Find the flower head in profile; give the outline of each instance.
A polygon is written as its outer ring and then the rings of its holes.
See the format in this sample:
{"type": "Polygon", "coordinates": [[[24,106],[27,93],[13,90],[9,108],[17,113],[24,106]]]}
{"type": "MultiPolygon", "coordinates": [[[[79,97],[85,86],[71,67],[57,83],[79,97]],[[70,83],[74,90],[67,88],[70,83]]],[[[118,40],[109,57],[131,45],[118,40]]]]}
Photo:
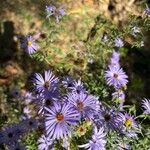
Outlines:
{"type": "Polygon", "coordinates": [[[49,138],[44,135],[42,135],[38,140],[38,150],[49,150],[49,149],[53,150],[53,143],[54,141],[53,140],[49,138]]]}
{"type": "Polygon", "coordinates": [[[47,17],[53,16],[54,17],[55,17],[57,24],[59,22],[61,18],[65,15],[65,10],[62,8],[57,8],[53,5],[48,5],[50,6],[46,6],[46,11],[47,17]]]}
{"type": "Polygon", "coordinates": [[[113,94],[112,92],[113,99],[117,99],[122,101],[123,103],[125,99],[125,95],[124,91],[120,90],[119,90],[115,92],[113,94]]]}
{"type": "Polygon", "coordinates": [[[150,8],[146,5],[145,11],[144,12],[146,15],[150,16],[150,8]]]}
{"type": "Polygon", "coordinates": [[[121,38],[117,37],[114,42],[115,42],[115,46],[119,48],[123,47],[124,45],[124,44],[121,38]]]}
{"type": "Polygon", "coordinates": [[[130,115],[126,113],[119,113],[117,119],[116,119],[119,125],[120,131],[123,135],[124,134],[129,137],[135,137],[138,135],[135,133],[139,131],[139,127],[135,121],[135,120],[134,116],[130,115]]]}
{"type": "Polygon", "coordinates": [[[35,89],[40,92],[45,92],[47,93],[48,91],[52,91],[56,90],[58,84],[58,80],[59,81],[57,77],[56,78],[54,74],[53,76],[53,73],[49,70],[50,71],[45,71],[44,73],[44,77],[39,73],[35,73],[35,75],[33,80],[34,86],[35,84],[35,89]]]}
{"type": "Polygon", "coordinates": [[[79,93],[69,93],[67,96],[67,101],[73,105],[76,110],[80,113],[82,118],[92,119],[95,112],[97,112],[99,109],[99,104],[98,97],[96,97],[92,95],[90,95],[86,93],[81,92],[79,93]]]}
{"type": "Polygon", "coordinates": [[[125,101],[125,95],[124,91],[120,90],[115,91],[117,92],[112,93],[113,101],[114,99],[116,103],[119,104],[119,108],[118,106],[119,110],[123,110],[123,106],[125,101]]]}
{"type": "Polygon", "coordinates": [[[23,108],[23,115],[27,118],[31,118],[32,114],[31,116],[31,109],[30,108],[26,106],[26,107],[23,108]]]}
{"type": "Polygon", "coordinates": [[[62,83],[65,88],[69,88],[73,87],[73,83],[74,81],[72,77],[70,76],[65,76],[63,79],[62,83]]]}
{"type": "Polygon", "coordinates": [[[114,67],[110,67],[109,65],[109,69],[106,71],[105,72],[105,76],[104,74],[105,80],[106,80],[108,85],[111,86],[111,85],[118,89],[119,88],[120,88],[126,85],[128,82],[127,78],[129,77],[125,74],[125,73],[122,68],[114,67]]]}
{"type": "Polygon", "coordinates": [[[120,59],[120,54],[118,52],[114,51],[113,51],[110,61],[109,67],[120,67],[119,61],[120,59]]]}
{"type": "Polygon", "coordinates": [[[72,131],[72,127],[78,123],[80,119],[80,115],[72,106],[72,105],[64,103],[65,104],[61,104],[57,102],[58,103],[54,103],[54,106],[47,108],[44,109],[46,110],[45,117],[46,121],[45,119],[46,132],[49,138],[56,139],[61,139],[67,136],[68,135],[70,135],[72,131]]]}
{"type": "Polygon", "coordinates": [[[144,113],[146,114],[150,114],[150,100],[145,98],[142,100],[142,106],[144,109],[144,113]]]}
{"type": "Polygon", "coordinates": [[[111,60],[112,59],[116,61],[119,62],[120,58],[120,56],[119,52],[117,52],[114,50],[112,54],[111,60]]]}
{"type": "Polygon", "coordinates": [[[25,37],[24,38],[21,42],[21,48],[27,52],[29,54],[33,54],[36,50],[37,52],[38,47],[37,43],[36,43],[34,38],[31,36],[29,35],[25,37]]]}
{"type": "Polygon", "coordinates": [[[85,144],[77,146],[80,148],[84,148],[88,150],[105,150],[106,141],[105,138],[106,134],[104,133],[104,129],[102,127],[98,129],[95,125],[94,128],[94,132],[92,136],[91,140],[89,140],[89,142],[85,144]]]}
{"type": "Polygon", "coordinates": [[[76,80],[78,81],[74,81],[73,84],[69,89],[71,89],[72,92],[78,93],[82,92],[86,92],[85,88],[81,80],[76,80]]]}

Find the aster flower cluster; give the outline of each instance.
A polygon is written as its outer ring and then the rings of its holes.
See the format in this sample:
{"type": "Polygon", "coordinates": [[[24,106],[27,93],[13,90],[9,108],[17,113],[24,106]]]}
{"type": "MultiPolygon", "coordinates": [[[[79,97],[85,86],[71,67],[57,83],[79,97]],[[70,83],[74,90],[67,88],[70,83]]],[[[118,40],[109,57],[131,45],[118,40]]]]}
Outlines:
{"type": "MultiPolygon", "coordinates": [[[[78,147],[87,149],[96,150],[104,150],[107,142],[106,137],[107,133],[114,131],[121,135],[134,138],[137,137],[137,134],[139,127],[135,120],[135,117],[130,115],[127,112],[123,113],[115,107],[110,107],[105,105],[100,102],[98,97],[90,94],[86,89],[83,83],[79,80],[75,80],[69,76],[64,77],[63,80],[58,79],[50,70],[44,72],[44,74],[36,73],[33,79],[34,89],[36,93],[36,98],[32,101],[36,106],[37,113],[42,120],[42,128],[44,134],[40,137],[38,141],[39,145],[39,150],[53,149],[58,141],[60,141],[62,147],[66,148],[70,147],[70,142],[73,136],[81,138],[79,137],[85,136],[89,128],[93,131],[91,135],[91,139],[89,138],[86,144],[79,145],[78,147]],[[90,122],[90,125],[84,125],[88,122],[90,122]],[[67,90],[63,92],[62,88],[67,90]]],[[[124,84],[122,83],[122,79],[118,81],[120,86],[114,86],[117,91],[113,93],[113,97],[116,98],[125,99],[125,95],[121,89],[124,84]]],[[[109,67],[120,68],[119,61],[119,53],[114,51],[111,60],[109,67]]],[[[125,79],[125,83],[127,83],[126,77],[128,76],[124,75],[125,79]]],[[[117,83],[113,85],[118,85],[117,83]]]]}
{"type": "MultiPolygon", "coordinates": [[[[108,70],[106,71],[104,76],[106,81],[109,86],[113,86],[116,92],[112,93],[112,100],[117,102],[118,104],[119,102],[119,107],[117,104],[117,112],[112,112],[112,113],[108,115],[108,113],[106,115],[110,117],[114,113],[115,113],[114,117],[111,117],[111,118],[116,121],[112,121],[108,125],[116,129],[120,132],[121,135],[126,135],[124,136],[135,138],[137,137],[137,133],[140,132],[140,127],[135,120],[135,117],[125,112],[120,112],[123,111],[124,111],[123,106],[124,106],[125,96],[124,90],[126,89],[126,85],[128,82],[128,77],[121,67],[120,66],[119,62],[120,58],[120,54],[118,52],[114,51],[113,50],[112,58],[111,56],[109,67],[108,65],[108,70]],[[113,124],[111,123],[113,122],[113,124]]],[[[106,111],[104,111],[105,112],[106,114],[106,111]]]]}
{"type": "MultiPolygon", "coordinates": [[[[42,150],[48,149],[49,147],[53,148],[54,145],[57,140],[61,140],[71,138],[73,134],[75,131],[77,125],[83,120],[94,120],[94,115],[97,114],[100,108],[100,104],[98,100],[98,97],[92,95],[87,91],[86,90],[81,80],[77,80],[77,81],[68,76],[66,77],[61,81],[49,70],[44,72],[44,75],[37,73],[35,73],[35,75],[33,79],[34,88],[35,90],[38,94],[37,99],[33,100],[33,101],[37,107],[42,107],[42,111],[38,111],[38,114],[42,116],[44,120],[44,129],[46,134],[42,136],[39,140],[39,149],[42,150]],[[62,88],[61,85],[66,89],[67,93],[61,93],[60,88],[62,88]]],[[[99,145],[102,141],[102,146],[104,146],[103,141],[103,135],[101,140],[101,138],[99,138],[99,145]]],[[[63,142],[62,146],[67,147],[63,142]]],[[[94,147],[95,145],[93,142],[92,146],[94,147]]]]}
{"type": "MultiPolygon", "coordinates": [[[[46,70],[43,74],[39,73],[35,73],[32,79],[33,85],[33,92],[28,92],[24,91],[21,95],[22,95],[21,99],[24,103],[23,114],[21,117],[21,122],[17,124],[5,128],[0,131],[0,144],[6,144],[10,150],[19,148],[20,149],[26,149],[20,142],[20,138],[28,132],[33,129],[40,129],[41,135],[37,141],[39,150],[55,150],[56,145],[60,144],[60,146],[66,149],[71,149],[72,141],[75,138],[79,139],[88,135],[88,138],[80,144],[76,143],[78,148],[83,148],[89,150],[105,150],[107,143],[107,136],[114,132],[121,138],[126,136],[128,139],[127,143],[121,142],[119,144],[116,138],[117,145],[117,149],[121,149],[125,148],[130,149],[130,146],[128,145],[129,139],[137,139],[138,135],[141,131],[141,127],[137,121],[135,116],[128,113],[123,109],[125,99],[125,95],[124,90],[128,81],[127,76],[119,64],[120,56],[119,52],[113,51],[108,68],[104,76],[108,85],[114,87],[115,91],[112,95],[112,101],[118,100],[120,105],[109,105],[99,100],[100,98],[91,94],[86,89],[83,83],[80,79],[76,80],[69,76],[65,76],[64,78],[60,79],[50,70],[46,70]]],[[[144,114],[149,115],[150,113],[150,99],[143,99],[142,103],[142,107],[144,110],[144,114]]]]}

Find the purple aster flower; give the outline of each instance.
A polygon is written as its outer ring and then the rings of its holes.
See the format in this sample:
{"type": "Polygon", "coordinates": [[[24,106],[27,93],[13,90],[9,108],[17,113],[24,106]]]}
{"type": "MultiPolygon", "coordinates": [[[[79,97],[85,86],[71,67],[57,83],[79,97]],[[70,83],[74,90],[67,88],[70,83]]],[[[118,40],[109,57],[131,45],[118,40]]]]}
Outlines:
{"type": "Polygon", "coordinates": [[[106,82],[107,80],[107,84],[111,86],[112,85],[116,88],[120,88],[126,85],[128,81],[127,79],[128,77],[125,73],[122,68],[114,67],[108,67],[110,68],[106,71],[105,72],[105,77],[104,75],[106,82]]]}
{"type": "Polygon", "coordinates": [[[59,8],[58,10],[60,15],[63,16],[65,15],[65,10],[63,8],[59,8]]]}
{"type": "Polygon", "coordinates": [[[59,93],[57,92],[59,91],[54,91],[55,93],[50,92],[43,95],[44,94],[39,95],[36,100],[37,101],[34,101],[36,105],[36,109],[38,112],[38,114],[44,114],[45,111],[45,107],[50,107],[54,105],[52,104],[61,98],[59,93]]]}
{"type": "Polygon", "coordinates": [[[20,122],[20,124],[19,124],[23,132],[27,132],[36,128],[37,128],[38,124],[37,120],[32,118],[27,118],[29,119],[26,119],[20,122]]]}
{"type": "Polygon", "coordinates": [[[86,144],[78,146],[80,148],[84,148],[88,150],[105,150],[106,141],[105,138],[106,134],[104,133],[104,129],[102,128],[98,129],[95,125],[94,127],[94,134],[92,136],[91,140],[88,140],[90,141],[86,144]]]}
{"type": "Polygon", "coordinates": [[[59,10],[58,8],[55,14],[56,22],[58,23],[60,20],[65,14],[65,10],[63,8],[59,8],[59,10]]]}
{"type": "Polygon", "coordinates": [[[26,36],[22,41],[21,44],[21,48],[25,50],[28,54],[33,54],[36,50],[37,52],[38,46],[35,41],[35,40],[32,36],[28,35],[30,36],[26,36]]]}
{"type": "Polygon", "coordinates": [[[25,103],[27,105],[32,102],[32,101],[36,99],[35,95],[34,94],[30,92],[24,91],[21,96],[21,98],[25,103]]]}
{"type": "Polygon", "coordinates": [[[3,140],[3,143],[8,144],[12,144],[18,141],[18,140],[24,132],[21,127],[20,125],[15,125],[17,124],[9,126],[5,128],[4,128],[2,132],[1,133],[3,138],[2,142],[3,140]]]}
{"type": "Polygon", "coordinates": [[[54,150],[53,145],[54,140],[53,142],[53,140],[49,138],[44,135],[42,135],[38,140],[38,150],[51,150],[49,149],[54,150]]]}
{"type": "Polygon", "coordinates": [[[65,15],[65,10],[62,8],[57,8],[53,5],[48,5],[50,6],[46,6],[46,10],[47,16],[48,17],[52,16],[55,17],[57,24],[61,18],[65,15]]]}
{"type": "Polygon", "coordinates": [[[142,106],[144,109],[144,113],[146,114],[150,114],[150,100],[145,98],[142,100],[142,106]]]}
{"type": "Polygon", "coordinates": [[[111,59],[116,61],[119,62],[120,58],[120,54],[118,52],[114,51],[113,51],[111,59]]]}
{"type": "Polygon", "coordinates": [[[65,88],[69,88],[73,87],[73,83],[74,81],[72,77],[70,76],[65,76],[62,82],[62,84],[63,84],[65,88]]]}
{"type": "Polygon", "coordinates": [[[124,134],[129,137],[135,137],[138,135],[135,133],[139,131],[139,128],[136,122],[135,123],[135,119],[134,116],[130,115],[126,113],[119,113],[117,118],[116,121],[117,121],[119,125],[118,127],[120,128],[120,132],[123,134],[124,134]]]}
{"type": "Polygon", "coordinates": [[[92,119],[95,112],[97,112],[99,109],[99,104],[98,97],[92,96],[94,95],[89,95],[86,93],[81,92],[79,93],[69,93],[67,96],[67,101],[72,104],[81,115],[82,118],[92,119]]]}
{"type": "Polygon", "coordinates": [[[79,121],[80,119],[80,115],[72,106],[72,105],[64,103],[62,106],[59,102],[53,104],[55,105],[49,108],[45,108],[47,112],[45,114],[45,120],[46,118],[45,124],[46,128],[46,132],[48,136],[49,137],[53,139],[61,139],[67,136],[68,135],[70,135],[72,130],[72,126],[76,125],[79,121]]]}
{"type": "Polygon", "coordinates": [[[115,41],[115,46],[119,48],[120,48],[124,46],[124,44],[121,38],[116,38],[115,41]]]}
{"type": "Polygon", "coordinates": [[[46,9],[47,17],[49,17],[55,14],[56,9],[58,9],[53,5],[48,5],[50,6],[46,6],[46,9]]]}
{"type": "Polygon", "coordinates": [[[116,121],[116,117],[117,115],[116,111],[107,107],[101,106],[101,108],[100,108],[98,113],[94,115],[93,123],[94,122],[97,126],[98,127],[104,126],[103,127],[107,130],[105,131],[109,131],[111,129],[116,129],[118,125],[116,121]]]}
{"type": "Polygon", "coordinates": [[[56,75],[52,75],[54,74],[49,70],[50,71],[45,71],[44,73],[44,77],[40,74],[39,73],[35,73],[35,78],[33,80],[34,86],[35,84],[35,89],[40,92],[45,92],[52,91],[56,90],[58,83],[59,80],[57,80],[59,79],[54,76],[56,75]]]}
{"type": "Polygon", "coordinates": [[[86,92],[86,91],[82,82],[80,81],[82,80],[77,80],[79,81],[74,81],[73,84],[73,86],[68,89],[71,89],[72,92],[78,93],[82,92],[86,92]]]}
{"type": "Polygon", "coordinates": [[[120,59],[120,54],[118,52],[114,51],[113,50],[112,56],[110,60],[110,64],[109,67],[120,67],[119,61],[120,59]]]}
{"type": "Polygon", "coordinates": [[[25,146],[17,142],[17,143],[9,145],[8,149],[9,147],[9,150],[26,150],[25,146]]]}
{"type": "Polygon", "coordinates": [[[40,93],[36,92],[38,93],[34,94],[34,98],[32,102],[32,103],[36,104],[34,105],[35,107],[35,111],[36,111],[38,115],[43,113],[44,105],[44,101],[43,103],[44,99],[44,93],[40,93]]]}

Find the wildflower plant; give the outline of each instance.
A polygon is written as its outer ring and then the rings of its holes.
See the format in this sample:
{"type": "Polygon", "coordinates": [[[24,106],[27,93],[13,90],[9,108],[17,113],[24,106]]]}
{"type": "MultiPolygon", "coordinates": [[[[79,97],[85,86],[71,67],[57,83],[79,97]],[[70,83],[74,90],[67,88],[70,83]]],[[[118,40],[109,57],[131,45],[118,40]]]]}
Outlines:
{"type": "Polygon", "coordinates": [[[52,72],[52,58],[62,51],[54,46],[57,42],[57,34],[61,31],[59,27],[67,15],[66,9],[52,5],[47,5],[45,11],[46,23],[51,30],[46,34],[46,38],[42,39],[42,32],[36,36],[27,35],[20,44],[22,49],[29,54],[29,57],[34,58],[43,62],[48,63],[50,70],[42,69],[45,73],[35,73],[31,79],[32,87],[31,91],[18,96],[22,104],[22,113],[19,117],[19,122],[6,127],[3,127],[0,131],[0,146],[6,147],[11,150],[20,149],[31,149],[48,150],[56,150],[60,149],[75,150],[83,149],[88,150],[95,150],[116,149],[120,150],[127,149],[136,149],[137,144],[143,149],[142,140],[146,142],[147,149],[150,145],[149,140],[150,129],[147,129],[148,135],[145,132],[143,122],[147,119],[149,119],[150,109],[150,100],[145,98],[142,101],[140,108],[143,112],[139,114],[136,111],[135,107],[126,105],[126,96],[128,84],[130,81],[130,76],[121,62],[122,55],[126,54],[128,44],[132,47],[141,47],[141,43],[144,39],[143,35],[143,31],[147,27],[149,27],[149,10],[148,6],[144,12],[145,16],[140,20],[135,16],[131,16],[127,24],[120,29],[116,25],[112,25],[109,21],[99,16],[96,19],[94,27],[95,32],[89,34],[87,38],[83,40],[86,51],[78,52],[71,51],[69,55],[65,55],[64,60],[53,67],[59,72],[52,72]],[[23,139],[31,133],[31,138],[37,141],[34,143],[30,143],[30,139],[23,139]],[[68,63],[73,60],[71,56],[75,56],[73,65],[68,63]],[[79,70],[76,61],[81,65],[83,61],[83,65],[79,70]],[[48,51],[48,47],[53,48],[53,52],[48,51]],[[133,38],[133,41],[128,41],[128,37],[133,38]],[[141,26],[141,22],[144,22],[145,27],[141,26]],[[32,134],[35,130],[35,136],[32,134]],[[66,69],[64,72],[61,70],[66,69]],[[65,72],[64,77],[62,74],[65,72]]]}

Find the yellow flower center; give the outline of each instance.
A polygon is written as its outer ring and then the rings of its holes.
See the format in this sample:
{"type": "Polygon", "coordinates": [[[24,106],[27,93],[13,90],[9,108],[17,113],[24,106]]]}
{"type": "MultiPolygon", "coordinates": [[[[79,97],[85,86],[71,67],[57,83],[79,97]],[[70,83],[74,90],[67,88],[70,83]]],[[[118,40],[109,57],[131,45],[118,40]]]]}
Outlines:
{"type": "Polygon", "coordinates": [[[126,122],[125,120],[124,124],[126,127],[130,127],[132,124],[132,120],[130,119],[126,119],[126,122]]]}
{"type": "Polygon", "coordinates": [[[79,126],[79,131],[80,135],[84,135],[86,133],[86,129],[82,126],[80,128],[79,126]]]}
{"type": "Polygon", "coordinates": [[[28,46],[31,46],[32,45],[32,41],[30,39],[28,42],[28,46]]]}

